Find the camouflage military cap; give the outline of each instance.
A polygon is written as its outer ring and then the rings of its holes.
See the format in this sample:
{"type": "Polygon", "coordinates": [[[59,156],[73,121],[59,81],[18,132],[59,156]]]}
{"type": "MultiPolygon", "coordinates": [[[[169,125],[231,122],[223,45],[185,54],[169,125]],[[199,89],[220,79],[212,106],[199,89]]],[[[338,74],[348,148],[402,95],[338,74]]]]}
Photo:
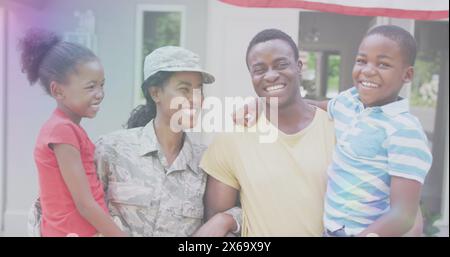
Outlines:
{"type": "Polygon", "coordinates": [[[173,46],[164,46],[166,47],[161,47],[155,50],[146,56],[144,64],[144,80],[155,74],[160,71],[171,71],[175,72],[188,71],[201,72],[203,79],[203,83],[208,84],[212,83],[216,80],[211,74],[203,70],[200,65],[200,59],[198,55],[188,50],[181,47],[173,46]]]}

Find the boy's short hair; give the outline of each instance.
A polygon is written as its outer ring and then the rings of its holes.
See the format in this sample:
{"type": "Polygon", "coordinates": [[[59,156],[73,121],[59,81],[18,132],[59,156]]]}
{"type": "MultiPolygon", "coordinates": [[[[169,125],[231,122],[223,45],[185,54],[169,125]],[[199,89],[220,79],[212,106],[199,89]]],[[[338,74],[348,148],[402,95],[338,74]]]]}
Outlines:
{"type": "Polygon", "coordinates": [[[265,29],[254,36],[252,40],[250,42],[247,49],[246,56],[246,64],[247,62],[249,53],[251,49],[254,45],[272,40],[278,39],[284,41],[289,44],[294,54],[294,57],[296,61],[299,59],[299,51],[297,46],[293,40],[289,35],[282,31],[277,29],[265,29]]]}
{"type": "Polygon", "coordinates": [[[402,52],[404,60],[409,65],[413,66],[415,62],[417,51],[417,46],[416,41],[412,35],[406,30],[400,27],[393,25],[382,25],[372,28],[366,35],[366,37],[373,35],[381,35],[396,42],[399,46],[402,52]]]}

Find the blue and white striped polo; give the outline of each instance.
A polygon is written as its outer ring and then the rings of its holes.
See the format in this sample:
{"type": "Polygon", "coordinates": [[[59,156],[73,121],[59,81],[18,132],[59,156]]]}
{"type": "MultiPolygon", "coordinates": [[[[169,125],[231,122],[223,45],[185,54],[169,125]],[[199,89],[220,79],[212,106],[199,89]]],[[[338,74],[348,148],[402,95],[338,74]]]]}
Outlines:
{"type": "Polygon", "coordinates": [[[432,162],[432,158],[422,126],[416,117],[409,113],[409,104],[407,98],[382,106],[365,108],[359,99],[358,90],[354,87],[339,94],[328,103],[328,115],[335,121],[336,143],[332,163],[328,169],[328,181],[325,204],[324,222],[325,228],[331,231],[337,230],[345,226],[345,232],[349,235],[354,235],[362,231],[390,209],[390,187],[391,175],[419,181],[423,183],[432,162]]]}

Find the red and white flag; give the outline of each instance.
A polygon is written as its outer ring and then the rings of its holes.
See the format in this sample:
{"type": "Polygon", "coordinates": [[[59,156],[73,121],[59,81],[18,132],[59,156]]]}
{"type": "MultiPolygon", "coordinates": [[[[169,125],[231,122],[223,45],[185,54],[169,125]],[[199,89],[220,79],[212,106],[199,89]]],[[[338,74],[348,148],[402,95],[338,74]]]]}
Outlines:
{"type": "Polygon", "coordinates": [[[225,3],[237,6],[246,7],[273,8],[295,8],[336,13],[347,15],[366,16],[380,16],[411,19],[422,20],[431,20],[448,19],[449,15],[449,4],[448,0],[219,0],[225,3]]]}

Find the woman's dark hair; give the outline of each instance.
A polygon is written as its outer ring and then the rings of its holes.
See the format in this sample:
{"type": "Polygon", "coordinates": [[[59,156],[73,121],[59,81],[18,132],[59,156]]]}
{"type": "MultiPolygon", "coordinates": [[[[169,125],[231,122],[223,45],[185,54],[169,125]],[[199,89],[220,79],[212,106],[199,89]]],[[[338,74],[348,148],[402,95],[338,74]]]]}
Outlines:
{"type": "Polygon", "coordinates": [[[156,105],[151,96],[149,92],[149,87],[159,87],[161,88],[166,85],[167,82],[174,72],[164,71],[159,71],[145,80],[141,86],[142,92],[146,100],[146,104],[137,106],[131,113],[130,117],[127,122],[126,126],[128,129],[145,126],[153,119],[155,118],[156,114],[156,105]]]}
{"type": "Polygon", "coordinates": [[[53,33],[39,29],[31,29],[26,34],[24,38],[19,41],[19,48],[21,51],[22,72],[26,73],[29,83],[33,84],[39,81],[46,92],[50,95],[50,85],[53,80],[61,83],[67,82],[67,75],[74,71],[77,65],[83,62],[99,59],[94,53],[85,47],[72,43],[62,41],[60,37],[53,33]]]}

